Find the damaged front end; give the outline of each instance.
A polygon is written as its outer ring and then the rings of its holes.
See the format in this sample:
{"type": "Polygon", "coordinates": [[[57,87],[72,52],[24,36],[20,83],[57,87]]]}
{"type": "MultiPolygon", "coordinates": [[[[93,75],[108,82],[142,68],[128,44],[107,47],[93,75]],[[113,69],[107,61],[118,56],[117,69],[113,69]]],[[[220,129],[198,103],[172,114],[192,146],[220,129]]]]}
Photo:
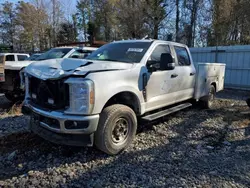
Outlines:
{"type": "Polygon", "coordinates": [[[24,72],[22,72],[22,79],[25,79],[25,100],[21,111],[25,114],[30,115],[31,118],[30,123],[30,130],[36,134],[49,141],[59,144],[79,146],[93,146],[93,133],[96,131],[99,119],[99,115],[91,115],[94,103],[94,85],[92,81],[84,78],[83,71],[80,76],[71,77],[69,72],[73,73],[74,70],[64,70],[60,68],[42,66],[40,70],[37,66],[32,65],[26,68],[24,72]]]}
{"type": "Polygon", "coordinates": [[[87,75],[92,72],[96,72],[130,68],[132,64],[127,64],[96,62],[95,63],[82,60],[72,60],[68,59],[58,60],[59,59],[41,62],[32,64],[25,68],[25,71],[21,73],[24,77],[25,81],[25,100],[22,109],[24,114],[30,115],[31,119],[30,124],[30,130],[47,140],[55,143],[68,145],[81,146],[93,146],[93,141],[94,133],[97,129],[99,118],[99,114],[92,114],[95,101],[95,90],[94,81],[87,78],[87,75]]]}
{"type": "Polygon", "coordinates": [[[55,143],[67,145],[82,146],[93,146],[93,133],[96,131],[99,119],[99,115],[92,115],[91,113],[93,108],[94,88],[90,80],[83,78],[62,78],[55,80],[42,80],[30,75],[26,73],[25,78],[25,92],[26,90],[25,101],[22,110],[24,114],[30,115],[31,119],[30,124],[30,130],[45,139],[55,143]]]}

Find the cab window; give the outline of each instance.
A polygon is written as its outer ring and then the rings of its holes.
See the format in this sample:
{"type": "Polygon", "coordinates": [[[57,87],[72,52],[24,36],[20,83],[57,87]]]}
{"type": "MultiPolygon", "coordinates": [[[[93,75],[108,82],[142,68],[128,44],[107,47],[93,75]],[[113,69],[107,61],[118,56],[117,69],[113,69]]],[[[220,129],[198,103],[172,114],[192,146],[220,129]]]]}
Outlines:
{"type": "Polygon", "coordinates": [[[15,61],[14,55],[6,55],[5,61],[15,61]]]}
{"type": "Polygon", "coordinates": [[[186,48],[177,46],[174,46],[174,50],[175,49],[178,61],[178,65],[183,66],[189,66],[191,64],[188,52],[187,52],[186,48]]]}
{"type": "Polygon", "coordinates": [[[79,50],[74,51],[69,57],[70,58],[80,58],[82,59],[85,58],[88,54],[89,56],[88,52],[87,52],[84,50],[79,49],[79,50]]]}
{"type": "Polygon", "coordinates": [[[18,59],[18,61],[22,61],[26,60],[27,56],[25,55],[17,55],[18,59]]]}
{"type": "Polygon", "coordinates": [[[148,65],[150,64],[155,68],[157,69],[155,70],[159,70],[160,68],[160,66],[161,54],[166,53],[171,53],[169,45],[159,44],[161,45],[156,46],[156,47],[152,53],[148,60],[148,65]]]}
{"type": "Polygon", "coordinates": [[[168,45],[158,45],[154,50],[151,55],[150,58],[151,61],[155,61],[160,62],[162,52],[163,53],[170,53],[170,49],[168,45]]]}

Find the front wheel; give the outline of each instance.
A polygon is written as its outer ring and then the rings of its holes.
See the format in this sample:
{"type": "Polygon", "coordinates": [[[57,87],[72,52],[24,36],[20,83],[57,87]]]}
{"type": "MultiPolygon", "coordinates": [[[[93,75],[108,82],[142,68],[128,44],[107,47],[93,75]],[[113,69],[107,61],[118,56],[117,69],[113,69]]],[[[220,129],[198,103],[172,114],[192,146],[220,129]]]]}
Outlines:
{"type": "Polygon", "coordinates": [[[97,130],[95,134],[95,144],[97,148],[108,154],[113,155],[118,154],[129,146],[133,140],[135,136],[137,128],[137,119],[135,114],[133,110],[127,106],[118,104],[115,104],[104,109],[100,116],[99,124],[97,130]]]}
{"type": "Polygon", "coordinates": [[[208,109],[212,109],[214,105],[215,95],[216,94],[215,87],[212,85],[210,85],[209,93],[208,96],[207,96],[202,100],[203,104],[204,107],[208,109]]]}

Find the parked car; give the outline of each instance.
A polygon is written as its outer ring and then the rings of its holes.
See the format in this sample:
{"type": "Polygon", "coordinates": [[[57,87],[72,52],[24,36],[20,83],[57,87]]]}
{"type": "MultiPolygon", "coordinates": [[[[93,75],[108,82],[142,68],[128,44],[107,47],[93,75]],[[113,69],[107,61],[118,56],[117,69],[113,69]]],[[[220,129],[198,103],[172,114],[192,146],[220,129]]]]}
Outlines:
{"type": "Polygon", "coordinates": [[[81,47],[83,48],[77,47],[60,47],[56,48],[53,48],[50,50],[44,53],[36,59],[38,61],[51,59],[64,58],[78,58],[82,59],[86,57],[91,53],[97,49],[98,48],[92,47],[81,47]]]}
{"type": "MultiPolygon", "coordinates": [[[[5,88],[8,90],[14,90],[15,88],[16,83],[17,85],[19,75],[17,74],[15,68],[12,66],[17,65],[24,65],[25,63],[25,59],[29,57],[29,54],[19,53],[0,53],[0,92],[5,92],[1,89],[4,88],[5,88]]],[[[5,94],[6,98],[10,99],[11,100],[13,96],[6,92],[5,94]]]]}
{"type": "Polygon", "coordinates": [[[224,87],[225,64],[209,63],[199,63],[196,70],[188,46],[178,43],[156,40],[129,40],[115,42],[104,45],[90,55],[84,60],[65,59],[55,60],[49,60],[32,64],[25,69],[26,94],[22,112],[31,116],[30,129],[35,133],[52,142],[69,145],[80,146],[94,146],[109,154],[117,154],[129,146],[136,134],[138,118],[151,121],[177,111],[191,106],[190,100],[202,101],[205,108],[212,108],[216,92],[221,91],[224,87]]]}
{"type": "Polygon", "coordinates": [[[24,60],[28,61],[34,61],[42,54],[40,53],[37,53],[33,54],[29,57],[24,60]]]}
{"type": "MultiPolygon", "coordinates": [[[[22,79],[20,76],[25,67],[32,63],[43,60],[51,59],[64,58],[84,58],[97,49],[98,48],[90,47],[59,47],[57,48],[53,48],[50,50],[42,54],[33,61],[27,60],[23,60],[30,55],[26,54],[22,54],[22,60],[24,61],[18,61],[21,56],[21,54],[12,54],[14,55],[7,54],[6,58],[12,58],[13,62],[8,59],[3,61],[1,61],[2,68],[0,65],[0,72],[2,77],[0,85],[0,92],[5,94],[5,97],[9,100],[13,102],[19,101],[24,99],[24,93],[25,95],[22,79]]],[[[4,59],[3,57],[2,60],[4,59]]]]}

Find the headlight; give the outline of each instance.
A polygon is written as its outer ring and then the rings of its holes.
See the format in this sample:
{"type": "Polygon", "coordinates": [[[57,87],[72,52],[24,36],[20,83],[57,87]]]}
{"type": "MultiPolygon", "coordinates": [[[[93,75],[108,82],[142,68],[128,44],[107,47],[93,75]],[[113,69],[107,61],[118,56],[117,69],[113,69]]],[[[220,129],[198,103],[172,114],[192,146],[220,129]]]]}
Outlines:
{"type": "Polygon", "coordinates": [[[27,73],[24,72],[23,77],[24,75],[24,79],[25,85],[24,87],[25,91],[25,100],[30,98],[29,91],[29,79],[27,73]]]}
{"type": "Polygon", "coordinates": [[[89,114],[92,112],[94,105],[94,85],[93,81],[87,79],[81,78],[70,78],[65,81],[69,86],[69,102],[70,106],[69,107],[65,112],[65,113],[70,114],[89,114]]]}
{"type": "Polygon", "coordinates": [[[19,74],[20,78],[20,89],[23,90],[25,89],[25,76],[24,75],[25,71],[26,70],[22,69],[19,74]]]}

